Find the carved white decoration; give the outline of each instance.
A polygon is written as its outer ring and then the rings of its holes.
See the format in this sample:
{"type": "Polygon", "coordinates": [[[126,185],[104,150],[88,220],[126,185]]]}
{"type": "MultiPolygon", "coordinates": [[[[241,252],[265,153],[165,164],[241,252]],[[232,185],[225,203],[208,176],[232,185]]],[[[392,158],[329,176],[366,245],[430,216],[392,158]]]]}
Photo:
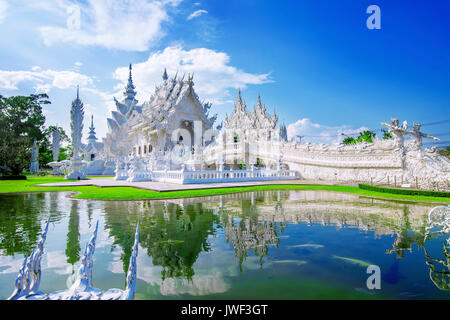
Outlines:
{"type": "Polygon", "coordinates": [[[84,106],[82,102],[79,97],[79,89],[77,86],[77,95],[76,99],[72,102],[71,113],[71,134],[72,140],[73,154],[71,166],[71,172],[64,178],[69,179],[86,179],[86,176],[82,169],[82,164],[81,160],[80,153],[82,149],[82,144],[81,142],[83,126],[84,114],[84,106]]]}
{"type": "Polygon", "coordinates": [[[94,254],[98,228],[98,220],[93,234],[90,240],[87,244],[83,255],[81,259],[81,264],[77,272],[75,281],[69,289],[54,292],[49,294],[39,291],[41,272],[40,260],[43,253],[43,247],[48,230],[49,220],[40,239],[37,250],[34,250],[29,258],[26,257],[15,283],[16,289],[7,300],[132,300],[136,289],[137,259],[138,252],[139,222],[136,228],[134,245],[133,247],[127,274],[125,290],[113,289],[103,291],[92,286],[93,253],[94,254]]]}
{"type": "Polygon", "coordinates": [[[38,174],[39,172],[39,148],[36,141],[34,141],[32,148],[31,158],[30,169],[29,169],[31,174],[38,174]]]}

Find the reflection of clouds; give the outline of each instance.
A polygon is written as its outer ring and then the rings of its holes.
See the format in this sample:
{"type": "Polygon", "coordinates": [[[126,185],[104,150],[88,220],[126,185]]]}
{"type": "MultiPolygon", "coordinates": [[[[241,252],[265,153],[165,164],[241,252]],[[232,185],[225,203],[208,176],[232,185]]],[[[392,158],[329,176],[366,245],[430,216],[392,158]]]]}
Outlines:
{"type": "Polygon", "coordinates": [[[23,262],[23,259],[14,259],[13,257],[9,256],[0,256],[0,274],[17,273],[22,266],[23,262]],[[1,270],[5,268],[7,269],[3,270],[1,270]]]}
{"type": "MultiPolygon", "coordinates": [[[[170,295],[190,294],[195,296],[212,294],[225,292],[229,289],[230,285],[226,283],[223,278],[223,274],[215,268],[206,275],[194,275],[191,280],[184,278],[168,278],[163,281],[161,275],[162,267],[153,265],[151,257],[148,256],[146,249],[139,246],[139,254],[137,258],[137,278],[142,281],[150,285],[158,285],[160,288],[160,293],[165,296],[170,295]]],[[[110,272],[118,274],[123,274],[123,265],[120,259],[121,250],[116,250],[112,253],[114,256],[113,261],[110,262],[107,267],[110,272]]],[[[235,270],[225,270],[231,274],[236,275],[235,270]]],[[[202,272],[201,270],[197,270],[197,272],[202,272]]]]}
{"type": "Polygon", "coordinates": [[[64,275],[65,274],[71,274],[72,272],[72,266],[66,262],[67,257],[65,255],[63,251],[49,251],[51,252],[47,252],[46,257],[44,256],[42,263],[42,269],[57,269],[53,271],[58,274],[64,275]]]}
{"type": "MultiPolygon", "coordinates": [[[[147,254],[147,250],[139,245],[138,251],[139,253],[137,257],[137,278],[151,285],[155,284],[159,285],[161,281],[161,272],[162,268],[158,266],[153,266],[151,258],[147,254]]],[[[122,250],[118,248],[112,252],[113,257],[112,261],[108,264],[107,269],[111,272],[117,274],[124,274],[123,264],[121,258],[122,250]]]]}
{"type": "Polygon", "coordinates": [[[137,278],[151,285],[160,285],[161,281],[161,272],[163,268],[160,266],[154,266],[151,259],[147,253],[147,249],[139,246],[138,251],[139,249],[139,254],[137,258],[137,263],[138,267],[137,272],[137,278]]]}
{"type": "Polygon", "coordinates": [[[221,273],[217,272],[216,273],[205,275],[194,275],[191,280],[189,280],[182,278],[170,278],[166,279],[161,283],[160,287],[160,291],[162,295],[173,295],[188,294],[196,296],[208,295],[209,294],[224,293],[229,289],[230,285],[225,282],[221,273]]]}

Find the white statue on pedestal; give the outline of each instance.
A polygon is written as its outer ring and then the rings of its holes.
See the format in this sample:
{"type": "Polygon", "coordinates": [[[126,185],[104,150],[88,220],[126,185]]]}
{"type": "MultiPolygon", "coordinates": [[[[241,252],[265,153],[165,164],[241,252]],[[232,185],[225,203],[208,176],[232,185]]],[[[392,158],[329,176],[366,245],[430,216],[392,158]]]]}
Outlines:
{"type": "MultiPolygon", "coordinates": [[[[60,145],[60,133],[58,129],[57,129],[53,131],[52,138],[52,150],[53,162],[58,162],[58,161],[60,150],[59,151],[60,145]]],[[[59,174],[61,166],[51,166],[53,167],[52,174],[59,174]]]]}
{"type": "Polygon", "coordinates": [[[81,142],[83,126],[84,112],[84,107],[82,102],[79,97],[79,89],[77,86],[77,98],[72,102],[71,117],[72,142],[73,150],[72,164],[71,167],[72,171],[64,178],[69,179],[74,179],[78,180],[82,179],[86,179],[85,173],[81,170],[82,164],[80,153],[82,145],[81,142]]]}
{"type": "Polygon", "coordinates": [[[34,141],[32,149],[31,161],[30,168],[30,173],[33,174],[38,174],[39,172],[39,163],[38,159],[39,157],[38,152],[38,147],[36,141],[34,141]]]}

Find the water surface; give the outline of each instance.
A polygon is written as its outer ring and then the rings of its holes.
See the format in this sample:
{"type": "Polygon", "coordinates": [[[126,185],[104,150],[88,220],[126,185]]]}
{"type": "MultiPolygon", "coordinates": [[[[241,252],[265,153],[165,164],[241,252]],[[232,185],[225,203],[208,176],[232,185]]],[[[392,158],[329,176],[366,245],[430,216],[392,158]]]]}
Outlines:
{"type": "Polygon", "coordinates": [[[268,191],[241,193],[223,196],[170,200],[128,201],[100,201],[71,199],[66,192],[0,195],[0,299],[5,299],[14,291],[14,282],[25,255],[29,255],[39,239],[47,218],[51,220],[42,261],[41,291],[49,292],[68,288],[73,282],[82,252],[98,220],[99,226],[94,262],[93,283],[95,287],[105,290],[112,288],[124,289],[127,270],[137,221],[140,222],[139,248],[136,299],[449,299],[449,269],[445,265],[445,238],[441,234],[426,239],[427,213],[434,205],[377,200],[345,194],[322,191],[268,191]],[[379,265],[382,275],[381,290],[367,290],[367,265],[379,265]]]}

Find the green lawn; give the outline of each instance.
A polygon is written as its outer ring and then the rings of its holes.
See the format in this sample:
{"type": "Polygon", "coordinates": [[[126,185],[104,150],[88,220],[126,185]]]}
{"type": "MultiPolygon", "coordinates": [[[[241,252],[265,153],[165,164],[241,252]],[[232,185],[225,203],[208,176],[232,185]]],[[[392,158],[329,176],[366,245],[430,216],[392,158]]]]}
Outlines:
{"type": "Polygon", "coordinates": [[[364,190],[357,187],[345,186],[302,185],[275,185],[244,187],[221,188],[196,190],[159,192],[129,187],[112,187],[104,188],[93,186],[71,187],[37,187],[36,184],[51,183],[74,180],[66,180],[62,177],[44,177],[28,176],[27,180],[20,180],[10,181],[4,180],[0,181],[0,193],[25,192],[34,192],[39,191],[43,192],[54,191],[72,191],[79,192],[74,198],[87,199],[145,199],[172,198],[215,195],[247,191],[280,190],[323,190],[348,193],[364,196],[384,198],[398,200],[430,201],[444,203],[450,203],[450,198],[423,196],[403,195],[386,193],[364,190]]]}

